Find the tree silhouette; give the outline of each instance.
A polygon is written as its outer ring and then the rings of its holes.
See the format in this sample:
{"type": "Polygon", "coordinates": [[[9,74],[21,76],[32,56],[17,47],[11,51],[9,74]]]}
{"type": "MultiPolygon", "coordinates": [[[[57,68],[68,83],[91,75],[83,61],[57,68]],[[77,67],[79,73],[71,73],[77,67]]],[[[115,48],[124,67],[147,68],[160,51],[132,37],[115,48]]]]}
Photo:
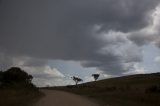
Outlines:
{"type": "Polygon", "coordinates": [[[100,74],[92,74],[93,78],[94,76],[95,81],[99,78],[100,74]]]}
{"type": "Polygon", "coordinates": [[[78,82],[84,81],[81,79],[81,78],[73,76],[74,77],[71,77],[75,82],[77,86],[78,82]]]}
{"type": "Polygon", "coordinates": [[[34,86],[31,81],[32,81],[33,78],[32,75],[30,75],[24,71],[17,67],[13,67],[7,70],[8,71],[4,71],[2,72],[1,70],[0,75],[0,80],[1,86],[11,86],[16,84],[17,86],[22,87],[20,86],[32,87],[34,86]]]}
{"type": "Polygon", "coordinates": [[[33,78],[33,77],[24,71],[17,67],[13,67],[9,69],[3,73],[3,77],[4,81],[9,82],[22,82],[31,83],[31,81],[33,78]]]}
{"type": "Polygon", "coordinates": [[[4,72],[0,71],[0,87],[2,86],[3,80],[2,82],[3,78],[3,73],[4,72]]]}

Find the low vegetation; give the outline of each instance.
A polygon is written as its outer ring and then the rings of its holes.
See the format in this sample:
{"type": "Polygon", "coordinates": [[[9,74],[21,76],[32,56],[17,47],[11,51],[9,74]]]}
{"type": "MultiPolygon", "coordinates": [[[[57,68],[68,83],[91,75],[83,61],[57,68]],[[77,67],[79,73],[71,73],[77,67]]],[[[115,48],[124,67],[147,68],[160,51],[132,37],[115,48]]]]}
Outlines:
{"type": "Polygon", "coordinates": [[[33,77],[25,72],[19,68],[15,67],[13,67],[5,71],[0,71],[0,106],[31,106],[32,104],[33,103],[41,97],[42,95],[36,87],[31,82],[33,77]]]}
{"type": "Polygon", "coordinates": [[[98,103],[102,106],[160,106],[160,73],[156,73],[154,74],[134,75],[122,77],[114,78],[103,80],[91,82],[90,83],[80,84],[77,86],[73,86],[59,87],[47,88],[50,89],[62,90],[74,93],[91,98],[94,101],[98,103]]]}

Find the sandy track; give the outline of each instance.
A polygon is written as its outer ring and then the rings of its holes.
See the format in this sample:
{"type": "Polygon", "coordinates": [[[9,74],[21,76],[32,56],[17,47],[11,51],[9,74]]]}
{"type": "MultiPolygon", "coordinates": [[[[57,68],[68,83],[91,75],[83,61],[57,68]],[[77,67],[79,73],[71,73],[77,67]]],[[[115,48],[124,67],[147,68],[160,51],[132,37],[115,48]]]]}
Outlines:
{"type": "Polygon", "coordinates": [[[49,90],[42,90],[42,92],[46,95],[38,101],[35,105],[36,106],[100,106],[90,101],[86,98],[82,97],[78,95],[73,94],[61,91],[49,90]]]}

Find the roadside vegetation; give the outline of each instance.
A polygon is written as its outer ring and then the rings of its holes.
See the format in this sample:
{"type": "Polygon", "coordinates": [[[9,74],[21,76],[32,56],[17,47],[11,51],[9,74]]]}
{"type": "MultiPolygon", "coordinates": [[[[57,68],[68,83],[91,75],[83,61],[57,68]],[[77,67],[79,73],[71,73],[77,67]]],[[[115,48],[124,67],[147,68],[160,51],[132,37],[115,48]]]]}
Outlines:
{"type": "Polygon", "coordinates": [[[152,74],[147,74],[135,75],[120,77],[103,80],[91,82],[90,83],[80,84],[76,86],[55,87],[46,88],[49,89],[53,89],[66,91],[78,94],[79,95],[80,95],[91,98],[94,102],[96,102],[102,106],[160,106],[160,73],[156,73],[152,74]]]}
{"type": "Polygon", "coordinates": [[[5,71],[0,71],[0,106],[32,106],[32,103],[36,102],[42,95],[39,91],[39,90],[36,86],[32,84],[32,76],[28,74],[24,71],[17,67],[13,67],[5,71]]]}

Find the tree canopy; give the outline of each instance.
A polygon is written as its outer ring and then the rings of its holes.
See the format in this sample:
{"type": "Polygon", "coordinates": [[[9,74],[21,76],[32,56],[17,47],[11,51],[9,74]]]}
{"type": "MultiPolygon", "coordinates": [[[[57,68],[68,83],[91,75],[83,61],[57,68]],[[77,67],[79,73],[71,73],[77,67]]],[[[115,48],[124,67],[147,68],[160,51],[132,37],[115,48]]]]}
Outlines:
{"type": "Polygon", "coordinates": [[[3,86],[7,86],[5,85],[10,86],[14,84],[29,85],[33,85],[31,81],[32,81],[33,78],[32,75],[30,75],[23,70],[17,67],[11,67],[11,68],[5,71],[0,71],[0,85],[3,86]]]}
{"type": "Polygon", "coordinates": [[[94,76],[95,81],[99,78],[100,74],[92,74],[93,78],[94,76]]]}

